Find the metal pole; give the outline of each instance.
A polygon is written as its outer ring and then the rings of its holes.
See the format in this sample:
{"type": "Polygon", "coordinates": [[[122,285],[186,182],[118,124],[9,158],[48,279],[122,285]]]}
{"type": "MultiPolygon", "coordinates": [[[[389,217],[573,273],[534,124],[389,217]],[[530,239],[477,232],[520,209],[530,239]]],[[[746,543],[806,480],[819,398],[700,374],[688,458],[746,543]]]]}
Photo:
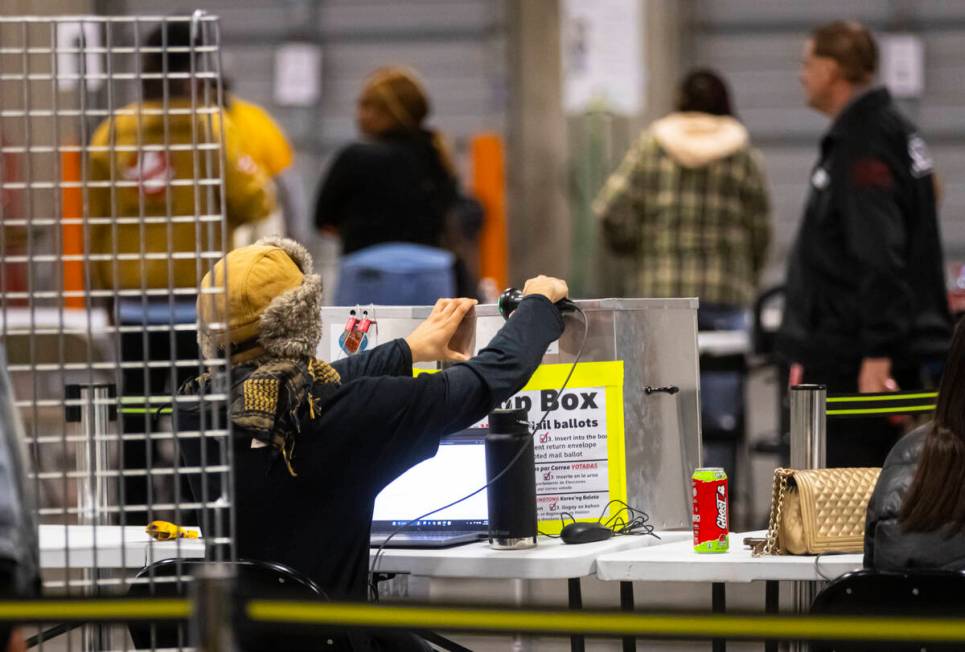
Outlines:
{"type": "MultiPolygon", "coordinates": [[[[792,386],[790,394],[790,467],[796,469],[824,468],[826,464],[826,405],[827,391],[825,385],[809,384],[792,386]]],[[[804,613],[808,611],[817,591],[817,585],[813,582],[802,581],[793,583],[794,613],[804,613]]],[[[790,648],[795,651],[806,650],[807,644],[800,641],[793,641],[790,648]]]]}
{"type": "Polygon", "coordinates": [[[79,478],[78,494],[79,524],[93,526],[108,524],[106,509],[109,505],[109,495],[108,473],[110,462],[109,436],[112,432],[112,405],[115,393],[111,385],[98,385],[84,386],[80,387],[81,409],[81,419],[84,435],[84,440],[77,455],[77,467],[79,478]]]}
{"type": "Polygon", "coordinates": [[[827,393],[825,385],[793,385],[790,395],[790,468],[799,469],[824,468],[826,464],[826,403],[827,393]]]}
{"type": "MultiPolygon", "coordinates": [[[[77,452],[78,488],[78,524],[91,527],[94,550],[93,566],[83,570],[84,589],[87,594],[96,596],[98,592],[98,580],[106,575],[98,566],[97,527],[108,524],[109,484],[108,472],[110,463],[109,439],[112,432],[112,404],[115,394],[114,387],[106,384],[80,386],[81,410],[80,416],[84,437],[77,452]]],[[[111,628],[107,625],[93,625],[84,627],[82,647],[86,650],[110,650],[111,628]]]]}
{"type": "Polygon", "coordinates": [[[196,649],[200,652],[232,652],[236,650],[231,621],[234,602],[235,575],[233,570],[229,565],[222,563],[209,563],[200,565],[196,573],[193,591],[195,610],[192,620],[193,635],[190,640],[196,641],[196,649]]]}

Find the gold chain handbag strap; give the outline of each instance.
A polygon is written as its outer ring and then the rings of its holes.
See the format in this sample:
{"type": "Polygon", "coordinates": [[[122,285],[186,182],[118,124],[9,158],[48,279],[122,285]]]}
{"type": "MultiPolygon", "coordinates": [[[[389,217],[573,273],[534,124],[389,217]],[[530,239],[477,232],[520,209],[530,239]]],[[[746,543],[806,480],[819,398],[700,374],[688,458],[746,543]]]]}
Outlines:
{"type": "Polygon", "coordinates": [[[763,543],[756,544],[752,552],[753,556],[782,554],[778,547],[778,537],[782,515],[784,499],[786,495],[790,478],[793,473],[792,469],[777,468],[775,472],[770,510],[769,523],[766,539],[763,543]]]}

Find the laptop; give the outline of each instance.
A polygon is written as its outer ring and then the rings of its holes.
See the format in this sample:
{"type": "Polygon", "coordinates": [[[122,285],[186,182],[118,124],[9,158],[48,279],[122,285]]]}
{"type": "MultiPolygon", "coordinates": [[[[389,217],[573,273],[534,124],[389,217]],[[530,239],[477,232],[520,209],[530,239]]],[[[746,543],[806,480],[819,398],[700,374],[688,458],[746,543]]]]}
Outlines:
{"type": "Polygon", "coordinates": [[[484,439],[486,430],[474,429],[443,438],[435,456],[413,467],[390,484],[377,496],[374,509],[370,547],[381,547],[391,533],[402,526],[406,526],[388,540],[386,548],[443,548],[485,539],[488,535],[488,506],[486,489],[454,506],[408,525],[408,521],[469,494],[486,484],[486,473],[484,439]]]}

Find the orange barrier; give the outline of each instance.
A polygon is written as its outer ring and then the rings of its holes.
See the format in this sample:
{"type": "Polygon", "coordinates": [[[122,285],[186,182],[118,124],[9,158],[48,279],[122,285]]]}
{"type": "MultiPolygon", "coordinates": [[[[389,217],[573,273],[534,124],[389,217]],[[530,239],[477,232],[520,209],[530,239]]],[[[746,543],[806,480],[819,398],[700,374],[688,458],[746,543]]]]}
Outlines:
{"type": "Polygon", "coordinates": [[[480,240],[480,276],[493,278],[498,288],[507,287],[508,275],[507,229],[505,196],[506,188],[504,157],[504,145],[500,136],[493,133],[483,133],[472,138],[471,145],[473,192],[482,204],[485,212],[485,220],[480,240]]]}
{"type": "MultiPolygon", "coordinates": [[[[62,224],[62,256],[83,254],[83,226],[79,224],[62,224]]],[[[83,201],[82,192],[79,187],[63,187],[62,192],[62,219],[74,218],[78,219],[83,217],[83,201]]],[[[84,276],[83,263],[78,260],[64,260],[63,265],[63,288],[65,292],[84,290],[84,276]]],[[[61,161],[62,181],[81,181],[81,156],[79,152],[61,152],[61,161]]],[[[64,308],[83,308],[86,304],[83,296],[64,297],[64,308]]]]}

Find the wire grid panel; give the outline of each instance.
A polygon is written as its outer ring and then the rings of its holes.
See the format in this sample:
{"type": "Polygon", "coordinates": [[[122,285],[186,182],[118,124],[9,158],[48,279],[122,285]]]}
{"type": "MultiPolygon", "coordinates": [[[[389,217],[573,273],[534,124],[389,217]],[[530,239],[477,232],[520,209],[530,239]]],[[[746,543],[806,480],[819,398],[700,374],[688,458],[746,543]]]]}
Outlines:
{"type": "MultiPolygon", "coordinates": [[[[112,593],[129,589],[136,569],[168,557],[231,558],[231,453],[222,392],[200,398],[178,395],[181,384],[208,371],[226,370],[226,359],[203,359],[197,350],[195,302],[201,278],[223,255],[229,235],[226,209],[219,24],[216,18],[199,13],[182,17],[0,17],[0,331],[29,452],[29,473],[40,529],[40,557],[47,592],[73,594],[112,593]],[[156,544],[144,528],[157,519],[201,530],[204,543],[185,538],[156,544]]],[[[203,295],[213,300],[224,288],[212,287],[203,295]]]]}

